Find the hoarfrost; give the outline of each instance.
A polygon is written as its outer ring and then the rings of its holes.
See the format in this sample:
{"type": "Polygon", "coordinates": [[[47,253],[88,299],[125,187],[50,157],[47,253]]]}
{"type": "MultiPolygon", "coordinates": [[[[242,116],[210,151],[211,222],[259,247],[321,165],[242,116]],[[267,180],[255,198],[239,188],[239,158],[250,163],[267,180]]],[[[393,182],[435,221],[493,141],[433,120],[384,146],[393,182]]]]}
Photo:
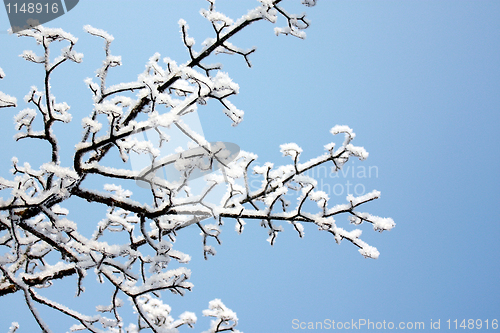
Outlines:
{"type": "Polygon", "coordinates": [[[349,194],[346,198],[347,201],[351,202],[352,206],[357,206],[362,203],[376,199],[380,197],[380,191],[374,190],[373,191],[361,196],[355,197],[351,194],[349,194]]]}
{"type": "Polygon", "coordinates": [[[0,91],[0,108],[5,107],[13,107],[17,106],[17,99],[14,97],[8,95],[0,91]]]}
{"type": "Polygon", "coordinates": [[[95,28],[89,25],[85,25],[84,28],[84,29],[86,32],[95,36],[101,37],[105,39],[107,41],[105,42],[111,43],[114,39],[114,37],[105,31],[101,29],[95,28]]]}
{"type": "MultiPolygon", "coordinates": [[[[290,156],[293,161],[275,168],[273,163],[254,166],[257,155],[243,151],[237,154],[223,143],[209,143],[198,126],[188,121],[200,107],[212,100],[219,102],[234,126],[242,121],[244,113],[229,100],[240,88],[220,66],[203,64],[209,55],[220,53],[239,54],[250,65],[249,56],[255,49],[245,50],[228,41],[232,36],[251,23],[261,20],[276,22],[279,14],[288,22],[287,27],[274,29],[277,34],[288,34],[303,38],[309,24],[304,15],[289,14],[277,1],[261,0],[259,6],[235,21],[214,9],[214,1],[200,13],[212,23],[213,35],[204,40],[200,54],[194,50],[196,40],[189,36],[187,22],[179,19],[182,41],[189,54],[188,61],[180,65],[171,59],[154,53],[146,63],[145,70],[130,82],[107,86],[106,79],[111,69],[122,64],[121,56],[111,54],[110,45],[114,36],[86,24],[84,31],[105,40],[104,59],[96,74],[96,83],[89,77],[84,82],[91,91],[94,109],[80,121],[84,131],[81,141],[75,144],[76,151],[70,167],[60,154],[56,133],[52,127],[53,121],[70,122],[69,104],[57,103],[48,83],[40,90],[33,86],[23,100],[33,108],[24,108],[13,118],[18,132],[14,138],[34,138],[47,141],[52,149],[49,160],[36,169],[13,158],[12,180],[0,178],[0,190],[7,189],[12,198],[0,201],[6,214],[0,217],[1,244],[9,248],[0,258],[5,279],[0,280],[0,294],[15,292],[19,286],[26,293],[28,306],[40,301],[78,320],[80,324],[72,326],[72,330],[100,331],[96,325],[113,332],[127,327],[118,313],[123,303],[117,296],[120,292],[128,296],[138,314],[137,323],[128,325],[129,333],[148,328],[158,332],[176,332],[181,325],[193,326],[197,319],[195,313],[185,312],[174,320],[170,306],[161,300],[159,292],[165,290],[182,295],[194,287],[189,281],[192,272],[185,267],[170,269],[172,262],[177,266],[189,263],[191,256],[173,248],[180,229],[192,226],[200,228],[204,257],[217,254],[212,242],[220,243],[225,221],[233,218],[236,232],[241,233],[249,221],[259,223],[267,230],[269,243],[274,246],[278,234],[284,230],[280,223],[304,236],[304,225],[308,223],[331,234],[336,242],[347,240],[359,248],[364,257],[377,258],[379,251],[361,240],[361,229],[347,230],[336,225],[335,215],[346,214],[352,224],[372,223],[375,231],[391,230],[395,225],[394,220],[356,211],[359,206],[380,196],[378,190],[359,197],[347,196],[347,203],[335,205],[327,193],[317,190],[318,181],[308,172],[325,163],[334,163],[336,172],[353,156],[363,160],[369,155],[363,148],[351,144],[356,134],[346,125],[331,128],[332,135],[345,133],[344,143],[336,151],[333,142],[324,146],[326,152],[303,163],[298,162],[303,149],[293,142],[280,145],[282,156],[290,156]],[[76,275],[77,295],[84,292],[83,281],[88,270],[93,270],[99,283],[110,283],[115,291],[110,304],[97,307],[98,316],[86,316],[36,294],[32,286],[53,288],[52,280],[76,275]],[[106,206],[107,210],[89,239],[78,232],[76,223],[68,219],[69,211],[61,206],[70,196],[106,206]],[[132,191],[123,184],[142,181],[151,197],[150,204],[132,200],[132,191]],[[107,163],[112,156],[111,150],[117,152],[125,163],[137,156],[144,159],[146,165],[130,169],[107,163]],[[87,187],[94,183],[86,180],[94,175],[116,184],[105,184],[103,193],[87,187]],[[208,173],[217,168],[221,171],[205,175],[201,187],[194,179],[195,172],[208,173]],[[175,180],[165,176],[168,165],[178,171],[175,180]],[[35,120],[41,122],[42,131],[33,131],[35,120]],[[173,133],[179,133],[187,142],[178,143],[173,133]],[[124,96],[122,92],[135,92],[135,98],[124,96]],[[103,317],[106,312],[114,313],[114,318],[103,317]],[[171,145],[163,151],[162,144],[171,145]]],[[[42,56],[27,50],[20,56],[44,67],[47,79],[55,68],[65,61],[81,62],[83,55],[73,49],[77,39],[61,30],[39,26],[17,34],[34,38],[46,50],[42,56]],[[53,40],[70,42],[51,63],[48,50],[53,40]]],[[[202,314],[213,318],[209,332],[234,331],[238,320],[236,314],[216,298],[202,314]]],[[[15,106],[17,99],[0,92],[0,107],[15,106]]],[[[315,0],[301,0],[306,7],[315,5],[315,0]]],[[[32,314],[39,319],[39,313],[33,308],[32,314]]],[[[6,76],[0,68],[0,78],[6,76]]],[[[136,198],[144,198],[142,191],[136,198]]]]}

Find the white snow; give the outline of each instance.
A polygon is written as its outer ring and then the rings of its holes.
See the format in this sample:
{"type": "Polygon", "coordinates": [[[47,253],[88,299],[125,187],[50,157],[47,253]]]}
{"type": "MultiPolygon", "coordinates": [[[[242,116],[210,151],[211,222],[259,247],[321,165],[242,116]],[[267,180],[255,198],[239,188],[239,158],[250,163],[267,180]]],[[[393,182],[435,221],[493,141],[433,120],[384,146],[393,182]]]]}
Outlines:
{"type": "Polygon", "coordinates": [[[73,170],[67,167],[62,167],[53,163],[46,163],[41,166],[41,169],[53,174],[60,178],[71,178],[75,179],[75,180],[79,178],[78,174],[73,170]]]}
{"type": "Polygon", "coordinates": [[[221,13],[213,10],[212,11],[204,9],[201,9],[199,13],[210,21],[214,23],[219,22],[223,23],[229,26],[233,24],[234,22],[233,20],[221,13]]]}
{"type": "Polygon", "coordinates": [[[273,168],[274,164],[269,162],[267,162],[262,166],[254,166],[253,169],[254,173],[259,174],[263,174],[267,173],[268,170],[273,168]]]}
{"type": "MultiPolygon", "coordinates": [[[[345,133],[346,135],[346,140],[349,136],[351,140],[352,139],[355,137],[355,133],[353,131],[349,126],[345,125],[335,125],[330,131],[332,135],[335,135],[341,133],[345,133]]],[[[346,145],[347,143],[343,144],[346,145]]]]}
{"type": "Polygon", "coordinates": [[[376,259],[379,257],[380,253],[375,247],[367,245],[364,246],[364,247],[358,250],[364,257],[369,258],[376,259]]]}
{"type": "Polygon", "coordinates": [[[13,106],[17,106],[17,99],[14,97],[8,95],[0,91],[0,107],[6,107],[13,106]]]}
{"type": "Polygon", "coordinates": [[[38,56],[31,50],[25,50],[20,56],[25,59],[32,62],[37,63],[43,63],[45,60],[45,56],[38,56]]]}
{"type": "Polygon", "coordinates": [[[304,39],[306,38],[306,35],[305,31],[301,30],[293,29],[287,26],[288,27],[276,27],[275,26],[274,31],[277,36],[281,34],[289,35],[288,34],[295,36],[299,38],[304,39]]]}
{"type": "Polygon", "coordinates": [[[280,145],[280,149],[284,157],[285,156],[290,156],[295,159],[299,155],[301,154],[303,150],[295,143],[286,143],[288,144],[284,144],[280,145]]]}
{"type": "Polygon", "coordinates": [[[233,122],[232,126],[235,126],[239,124],[243,119],[244,112],[243,111],[236,108],[230,101],[226,100],[224,100],[225,106],[226,104],[226,109],[223,110],[224,112],[233,122]]]}
{"type": "Polygon", "coordinates": [[[318,202],[318,206],[321,207],[325,203],[321,201],[323,201],[327,202],[329,199],[329,198],[328,194],[323,191],[313,191],[309,194],[309,198],[314,201],[318,202]]]}
{"type": "Polygon", "coordinates": [[[213,85],[213,89],[219,92],[221,92],[220,96],[229,92],[229,91],[233,92],[237,94],[239,92],[239,88],[240,88],[238,84],[232,81],[232,80],[226,72],[218,71],[216,75],[212,79],[213,85]]]}
{"type": "Polygon", "coordinates": [[[379,192],[381,191],[374,190],[373,191],[361,196],[355,197],[351,194],[349,194],[346,198],[347,201],[351,202],[352,206],[356,206],[364,202],[379,198],[381,193],[379,192]]]}
{"type": "Polygon", "coordinates": [[[81,63],[84,55],[82,54],[84,53],[79,53],[75,51],[72,48],[70,51],[70,47],[67,47],[62,50],[62,56],[73,61],[77,63],[81,63]]]}
{"type": "Polygon", "coordinates": [[[85,31],[92,35],[104,38],[107,41],[105,42],[111,43],[114,39],[114,37],[105,31],[101,29],[95,28],[89,25],[85,25],[84,28],[85,31]]]}
{"type": "Polygon", "coordinates": [[[215,299],[209,302],[209,308],[203,311],[203,315],[209,317],[213,317],[218,320],[211,320],[211,325],[209,330],[202,333],[210,333],[221,332],[221,328],[224,331],[231,331],[237,333],[240,331],[234,329],[238,322],[238,318],[236,313],[230,309],[225,306],[220,299],[215,299]],[[220,326],[218,325],[223,324],[220,326]]]}
{"type": "Polygon", "coordinates": [[[352,155],[357,156],[360,160],[364,160],[369,157],[367,156],[369,155],[367,151],[362,147],[358,147],[351,145],[353,144],[348,144],[346,147],[346,149],[352,153],[352,155]]]}
{"type": "Polygon", "coordinates": [[[97,121],[90,119],[92,118],[86,117],[82,119],[82,126],[85,128],[89,128],[89,129],[92,133],[96,133],[102,129],[102,124],[97,121]]]}

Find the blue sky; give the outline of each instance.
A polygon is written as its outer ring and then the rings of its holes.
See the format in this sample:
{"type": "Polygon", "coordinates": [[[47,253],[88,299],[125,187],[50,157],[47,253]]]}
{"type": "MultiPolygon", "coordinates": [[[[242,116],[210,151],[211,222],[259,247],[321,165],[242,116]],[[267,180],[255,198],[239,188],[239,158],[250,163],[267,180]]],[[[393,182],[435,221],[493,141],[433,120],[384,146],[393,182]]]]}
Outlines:
{"type": "MultiPolygon", "coordinates": [[[[500,111],[500,3],[496,1],[318,1],[318,6],[307,9],[290,0],[289,12],[306,11],[312,23],[306,40],[274,35],[272,24],[260,21],[232,41],[242,48],[258,47],[250,58],[254,67],[248,69],[241,57],[221,55],[214,58],[240,87],[240,94],[230,100],[246,113],[243,122],[235,128],[215,103],[199,110],[206,140],[236,142],[242,149],[258,154],[261,165],[268,160],[278,165],[289,162],[279,153],[279,144],[295,142],[304,149],[302,160],[322,154],[324,145],[334,140],[328,130],[336,124],[349,125],[357,135],[353,143],[364,147],[371,154],[366,161],[348,162],[346,172],[337,178],[320,176],[319,181],[335,203],[344,203],[348,182],[361,191],[381,190],[382,197],[361,209],[376,215],[392,217],[397,224],[395,229],[378,234],[368,225],[362,225],[363,239],[382,252],[378,260],[364,259],[348,241],[337,245],[331,236],[307,225],[302,240],[288,224],[272,248],[266,241],[268,232],[250,220],[241,236],[234,232],[234,221],[226,221],[217,255],[204,262],[198,229],[183,231],[175,247],[191,255],[193,291],[182,298],[168,294],[164,300],[173,307],[174,318],[186,310],[195,311],[200,321],[192,332],[207,330],[209,321],[200,315],[212,299],[219,298],[239,315],[241,332],[293,332],[309,330],[294,329],[293,322],[341,321],[402,322],[441,322],[441,329],[447,329],[447,320],[500,320],[500,252],[499,135],[500,111]],[[373,173],[360,177],[362,169],[373,173]]],[[[82,1],[71,12],[49,23],[48,27],[60,27],[80,38],[75,49],[85,54],[83,64],[67,63],[51,81],[58,101],[68,101],[74,119],[73,124],[59,133],[70,162],[72,144],[80,138],[80,119],[91,113],[92,101],[83,80],[92,76],[103,60],[102,41],[82,31],[87,23],[115,35],[111,53],[122,56],[123,66],[110,73],[109,84],[135,80],[150,56],[157,52],[183,63],[188,57],[179,37],[178,18],[185,18],[198,45],[211,33],[205,20],[197,13],[206,1],[82,1]]],[[[41,86],[41,68],[17,57],[24,49],[38,50],[33,40],[0,33],[0,64],[7,76],[0,83],[0,91],[18,97],[19,108],[25,108],[22,98],[33,84],[41,86]]],[[[13,143],[15,109],[2,109],[1,176],[7,177],[12,155],[31,162],[46,162],[44,148],[34,151],[30,142],[13,143]]],[[[12,305],[23,303],[22,294],[1,298],[0,330],[6,332],[12,320],[22,323],[20,332],[34,332],[35,324],[27,312],[12,305]]],[[[218,1],[218,9],[234,19],[256,5],[255,1],[218,1]]],[[[99,212],[77,207],[74,216],[89,214],[89,220],[102,218],[99,212]]],[[[6,13],[0,10],[0,31],[9,29],[6,13]]],[[[56,333],[69,326],[58,327],[58,316],[47,320],[56,333]]],[[[338,217],[338,225],[349,229],[347,218],[338,217]]],[[[82,308],[92,299],[77,301],[82,308]]],[[[75,291],[69,287],[70,299],[75,291]]]]}

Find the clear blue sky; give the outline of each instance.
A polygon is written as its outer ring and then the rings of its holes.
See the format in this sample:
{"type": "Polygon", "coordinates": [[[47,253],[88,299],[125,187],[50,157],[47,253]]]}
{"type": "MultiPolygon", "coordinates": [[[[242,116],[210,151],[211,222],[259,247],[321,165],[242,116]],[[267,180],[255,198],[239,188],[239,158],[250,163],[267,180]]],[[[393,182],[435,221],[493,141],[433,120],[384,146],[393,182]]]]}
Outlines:
{"type": "MultiPolygon", "coordinates": [[[[320,183],[335,203],[344,203],[348,182],[361,191],[381,190],[382,197],[361,209],[376,215],[392,217],[397,224],[394,230],[380,234],[363,224],[363,239],[381,251],[379,260],[364,259],[350,242],[335,244],[332,236],[307,225],[305,238],[301,240],[288,224],[272,248],[266,241],[267,232],[250,220],[241,236],[234,232],[234,221],[226,221],[217,255],[204,262],[198,230],[187,230],[180,235],[177,248],[191,254],[194,289],[183,298],[168,294],[164,300],[172,306],[174,318],[186,310],[195,311],[199,319],[195,333],[208,329],[208,320],[200,316],[210,300],[219,298],[239,315],[241,332],[294,332],[293,319],[303,322],[364,320],[374,322],[424,322],[428,330],[431,321],[441,320],[441,330],[447,330],[447,319],[500,320],[500,196],[498,188],[500,181],[500,1],[325,1],[309,10],[293,1],[290,10],[306,11],[312,23],[306,40],[274,35],[271,23],[259,22],[237,37],[233,43],[244,48],[258,46],[251,58],[253,67],[249,69],[240,57],[223,55],[211,59],[224,64],[224,69],[240,86],[240,94],[231,101],[246,113],[243,122],[234,129],[216,104],[199,110],[206,139],[210,141],[229,141],[259,155],[259,162],[289,163],[279,152],[280,143],[295,142],[304,149],[303,159],[318,156],[332,139],[329,129],[337,124],[349,125],[357,134],[354,144],[363,146],[371,154],[365,162],[348,162],[351,173],[334,178],[321,176],[320,183]],[[372,175],[358,176],[358,171],[371,168],[372,175]]],[[[81,1],[75,9],[45,26],[60,27],[80,38],[75,49],[85,54],[83,64],[66,63],[52,81],[58,101],[68,101],[74,118],[72,130],[61,130],[68,155],[80,135],[80,119],[91,113],[92,103],[83,79],[93,76],[102,61],[102,41],[83,32],[86,23],[115,35],[111,53],[122,56],[124,65],[110,73],[109,84],[135,80],[149,57],[158,51],[182,64],[188,57],[181,43],[177,20],[185,18],[198,45],[210,34],[207,22],[197,13],[206,1],[165,1],[81,1]]],[[[22,98],[33,84],[41,86],[40,68],[17,57],[25,48],[41,52],[32,40],[1,33],[0,66],[8,76],[0,82],[0,91],[17,96],[20,108],[25,108],[22,98]]],[[[13,143],[15,109],[1,109],[1,175],[7,178],[12,154],[21,160],[45,162],[45,150],[32,151],[29,142],[13,143]]],[[[13,306],[24,302],[21,294],[1,298],[0,331],[7,331],[11,321],[21,322],[21,332],[34,332],[35,323],[26,311],[13,306]]],[[[218,1],[218,9],[235,19],[256,5],[256,1],[218,1]]],[[[0,10],[0,31],[9,29],[6,13],[0,10]]],[[[57,333],[69,326],[59,327],[55,317],[47,320],[57,333]]],[[[103,216],[89,214],[89,224],[99,221],[103,216]]],[[[91,299],[77,301],[83,310],[91,299]]],[[[337,225],[350,228],[341,216],[337,225]]],[[[88,214],[83,208],[72,216],[88,214]]],[[[75,289],[69,288],[70,299],[75,289]]]]}

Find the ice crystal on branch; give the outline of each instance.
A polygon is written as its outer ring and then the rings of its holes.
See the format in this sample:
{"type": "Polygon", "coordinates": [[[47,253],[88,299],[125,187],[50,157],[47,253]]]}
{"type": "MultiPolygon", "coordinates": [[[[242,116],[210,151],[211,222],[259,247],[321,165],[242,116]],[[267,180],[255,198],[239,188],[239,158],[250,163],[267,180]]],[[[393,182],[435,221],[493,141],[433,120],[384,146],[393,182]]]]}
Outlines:
{"type": "MultiPolygon", "coordinates": [[[[0,91],[0,108],[9,107],[13,107],[17,106],[17,99],[14,97],[8,95],[0,91]]],[[[0,69],[0,79],[3,79],[5,76],[5,74],[1,67],[0,69]]]]}

